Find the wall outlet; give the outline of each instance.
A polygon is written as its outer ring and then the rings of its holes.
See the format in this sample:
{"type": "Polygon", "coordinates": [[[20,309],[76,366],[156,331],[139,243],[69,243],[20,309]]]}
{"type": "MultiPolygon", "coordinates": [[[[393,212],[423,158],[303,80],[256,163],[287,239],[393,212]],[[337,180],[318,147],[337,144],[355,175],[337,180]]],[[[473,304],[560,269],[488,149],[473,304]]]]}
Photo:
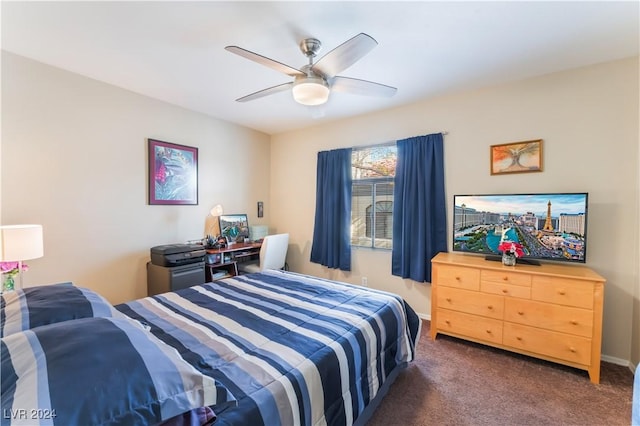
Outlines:
{"type": "Polygon", "coordinates": [[[362,277],[362,285],[366,287],[368,286],[368,278],[366,277],[362,277]]]}

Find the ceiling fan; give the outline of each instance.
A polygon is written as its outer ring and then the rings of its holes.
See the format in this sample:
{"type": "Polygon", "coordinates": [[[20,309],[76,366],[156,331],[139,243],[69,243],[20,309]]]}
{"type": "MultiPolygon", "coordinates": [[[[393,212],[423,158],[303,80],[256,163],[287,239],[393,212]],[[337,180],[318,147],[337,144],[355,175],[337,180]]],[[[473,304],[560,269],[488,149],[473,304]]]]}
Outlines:
{"type": "Polygon", "coordinates": [[[367,34],[360,33],[334,49],[314,63],[313,61],[321,47],[321,42],[314,38],[308,38],[301,41],[299,46],[302,52],[308,59],[308,64],[299,69],[236,46],[226,46],[226,50],[253,61],[293,77],[293,81],[267,88],[237,99],[238,102],[246,102],[290,89],[296,102],[305,105],[320,105],[326,102],[331,91],[344,92],[362,95],[390,97],[396,93],[397,88],[382,84],[364,80],[339,76],[337,74],[348,68],[363,57],[377,45],[377,41],[367,34]]]}

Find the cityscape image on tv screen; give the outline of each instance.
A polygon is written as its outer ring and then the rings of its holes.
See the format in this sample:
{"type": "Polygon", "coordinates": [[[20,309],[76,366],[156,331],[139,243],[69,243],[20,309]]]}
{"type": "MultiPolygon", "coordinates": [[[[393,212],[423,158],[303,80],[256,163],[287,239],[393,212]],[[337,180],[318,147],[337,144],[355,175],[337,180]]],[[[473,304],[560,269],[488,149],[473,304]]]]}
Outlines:
{"type": "Polygon", "coordinates": [[[453,236],[453,250],[457,251],[497,255],[501,254],[497,247],[503,241],[519,242],[524,252],[524,258],[542,259],[578,262],[585,262],[588,193],[552,193],[548,194],[459,195],[454,195],[453,236]]]}

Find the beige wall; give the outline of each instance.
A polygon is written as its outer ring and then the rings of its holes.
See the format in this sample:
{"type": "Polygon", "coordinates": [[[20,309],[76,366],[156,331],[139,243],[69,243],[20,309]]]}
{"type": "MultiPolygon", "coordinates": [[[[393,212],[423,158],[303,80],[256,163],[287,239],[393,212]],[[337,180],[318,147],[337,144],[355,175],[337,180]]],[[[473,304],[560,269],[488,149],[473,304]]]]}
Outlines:
{"type": "MultiPolygon", "coordinates": [[[[632,322],[632,345],[631,360],[634,367],[640,367],[640,279],[636,279],[636,284],[632,322]]],[[[640,241],[640,195],[638,195],[636,199],[636,217],[635,219],[637,240],[640,241]]],[[[639,148],[638,157],[637,184],[636,188],[637,194],[640,194],[640,150],[639,148]]],[[[633,255],[634,259],[640,259],[640,244],[633,255]]],[[[637,276],[640,277],[640,262],[637,262],[636,266],[637,270],[637,276]]]]}
{"type": "Polygon", "coordinates": [[[524,81],[424,101],[410,106],[321,125],[272,137],[271,156],[271,193],[273,224],[292,233],[289,263],[293,270],[360,284],[362,276],[367,276],[369,286],[399,293],[422,315],[430,316],[430,286],[391,276],[390,252],[359,249],[353,251],[352,272],[346,273],[325,268],[309,262],[315,203],[315,166],[317,152],[321,150],[378,143],[413,136],[445,131],[445,168],[449,212],[454,193],[474,193],[587,191],[590,195],[587,264],[607,279],[604,314],[603,353],[611,360],[625,362],[630,359],[632,344],[632,320],[638,317],[638,146],[639,141],[638,98],[638,59],[634,58],[549,75],[524,81]],[[491,176],[489,172],[489,145],[533,139],[544,139],[544,172],[504,176],[491,176]]]}
{"type": "Polygon", "coordinates": [[[69,281],[96,290],[115,303],[146,296],[146,264],[152,246],[202,238],[205,233],[205,220],[210,209],[217,203],[222,203],[227,213],[248,213],[251,224],[269,223],[269,136],[255,131],[192,112],[14,55],[2,52],[2,136],[1,215],[3,224],[39,223],[44,225],[45,257],[27,262],[31,268],[25,275],[25,285],[69,281]],[[199,148],[199,206],[152,206],[147,204],[147,137],[199,148]],[[257,220],[256,201],[265,201],[265,218],[257,220]]]}

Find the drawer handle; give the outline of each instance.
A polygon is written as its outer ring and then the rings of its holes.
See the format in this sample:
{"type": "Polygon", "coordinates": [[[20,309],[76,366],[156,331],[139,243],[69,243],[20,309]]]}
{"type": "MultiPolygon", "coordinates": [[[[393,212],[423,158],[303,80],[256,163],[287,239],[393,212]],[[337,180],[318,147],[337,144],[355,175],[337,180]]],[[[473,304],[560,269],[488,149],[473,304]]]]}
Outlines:
{"type": "Polygon", "coordinates": [[[492,334],[492,331],[489,329],[487,329],[486,332],[488,334],[492,334]]]}
{"type": "Polygon", "coordinates": [[[508,294],[508,290],[506,289],[502,289],[502,293],[507,294],[508,294]]]}
{"type": "Polygon", "coordinates": [[[451,298],[447,298],[445,299],[447,302],[451,302],[451,298]]]}
{"type": "Polygon", "coordinates": [[[564,296],[566,293],[566,291],[564,290],[559,290],[558,293],[559,295],[564,296]]]}
{"type": "Polygon", "coordinates": [[[503,279],[503,281],[508,281],[509,277],[508,279],[508,276],[504,276],[503,279]]]}
{"type": "Polygon", "coordinates": [[[578,322],[574,320],[573,320],[569,322],[573,325],[578,325],[578,322]]]}
{"type": "Polygon", "coordinates": [[[449,320],[445,320],[445,323],[448,325],[450,325],[450,321],[449,320]]]}
{"type": "Polygon", "coordinates": [[[458,275],[457,277],[456,275],[455,280],[460,281],[461,279],[458,275]]]}
{"type": "Polygon", "coordinates": [[[577,352],[575,351],[577,350],[573,347],[569,347],[569,351],[573,353],[577,352]]]}
{"type": "Polygon", "coordinates": [[[515,338],[519,341],[522,341],[522,337],[518,336],[515,338]]]}
{"type": "Polygon", "coordinates": [[[524,316],[524,312],[522,311],[518,311],[518,313],[517,311],[518,315],[522,316],[523,314],[524,316]]]}
{"type": "Polygon", "coordinates": [[[492,305],[488,305],[487,307],[489,310],[493,310],[493,306],[492,305]]]}

